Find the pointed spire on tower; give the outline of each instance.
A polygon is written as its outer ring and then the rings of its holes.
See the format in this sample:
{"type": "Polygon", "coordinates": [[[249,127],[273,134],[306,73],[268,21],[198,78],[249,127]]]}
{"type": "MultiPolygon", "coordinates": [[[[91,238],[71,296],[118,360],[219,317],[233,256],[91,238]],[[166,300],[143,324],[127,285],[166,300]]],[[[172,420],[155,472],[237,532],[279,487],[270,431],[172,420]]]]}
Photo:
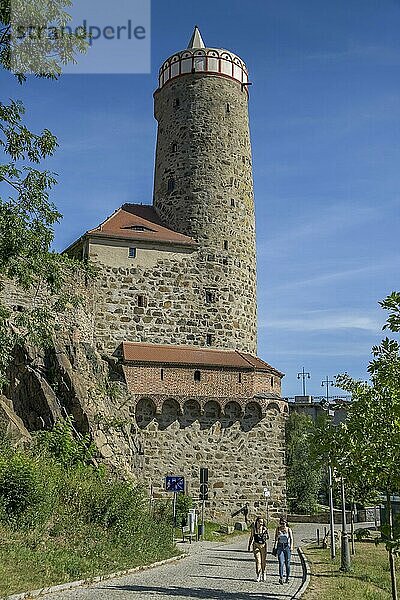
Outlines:
{"type": "Polygon", "coordinates": [[[197,25],[196,25],[192,36],[190,41],[188,45],[188,49],[190,49],[205,48],[205,44],[202,37],[201,33],[197,25]]]}

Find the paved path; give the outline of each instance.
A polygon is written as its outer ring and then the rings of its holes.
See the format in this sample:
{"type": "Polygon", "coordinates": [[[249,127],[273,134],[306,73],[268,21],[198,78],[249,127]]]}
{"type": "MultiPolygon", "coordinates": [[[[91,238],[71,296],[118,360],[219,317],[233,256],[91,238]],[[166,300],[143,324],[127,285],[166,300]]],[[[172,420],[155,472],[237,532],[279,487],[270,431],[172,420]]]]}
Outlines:
{"type": "MultiPolygon", "coordinates": [[[[292,575],[288,584],[279,585],[277,559],[268,553],[267,574],[267,582],[255,582],[255,571],[253,555],[246,551],[248,536],[237,538],[234,543],[222,544],[206,542],[180,545],[179,547],[190,552],[189,557],[177,562],[84,588],[80,588],[57,594],[45,596],[48,600],[259,600],[277,600],[290,599],[302,584],[302,568],[296,551],[292,555],[292,575]]],[[[302,526],[297,525],[294,529],[296,545],[301,545],[303,540],[308,540],[315,535],[315,526],[302,526]]]]}

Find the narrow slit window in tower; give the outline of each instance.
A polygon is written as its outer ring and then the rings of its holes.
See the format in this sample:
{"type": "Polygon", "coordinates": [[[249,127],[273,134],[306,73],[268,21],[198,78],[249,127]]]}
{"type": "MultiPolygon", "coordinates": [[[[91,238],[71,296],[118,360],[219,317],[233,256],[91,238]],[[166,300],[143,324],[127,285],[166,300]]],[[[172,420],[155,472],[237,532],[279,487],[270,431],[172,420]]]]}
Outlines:
{"type": "Polygon", "coordinates": [[[168,191],[171,192],[175,189],[175,180],[172,178],[171,177],[168,181],[168,191]]]}
{"type": "Polygon", "coordinates": [[[235,207],[235,199],[231,199],[231,207],[235,207]]]}
{"type": "Polygon", "coordinates": [[[172,152],[175,153],[177,152],[178,148],[178,147],[177,143],[173,143],[172,146],[172,152]]]}
{"type": "Polygon", "coordinates": [[[205,295],[206,304],[211,304],[215,302],[215,292],[214,292],[211,290],[206,290],[205,295]]]}
{"type": "Polygon", "coordinates": [[[198,370],[197,369],[194,373],[194,381],[199,382],[200,382],[201,378],[201,372],[198,370]]]}
{"type": "Polygon", "coordinates": [[[162,382],[164,379],[164,369],[161,368],[160,373],[160,378],[162,382]]]}
{"type": "Polygon", "coordinates": [[[211,346],[212,344],[212,340],[213,342],[212,336],[211,334],[207,334],[206,337],[206,344],[207,346],[211,346]]]}
{"type": "Polygon", "coordinates": [[[228,115],[231,111],[231,107],[230,103],[227,103],[226,106],[226,113],[228,113],[228,115]]]}
{"type": "Polygon", "coordinates": [[[129,250],[129,258],[136,258],[137,252],[137,251],[136,247],[130,247],[129,250]]]}
{"type": "Polygon", "coordinates": [[[138,295],[137,300],[137,305],[142,308],[146,306],[146,303],[147,305],[146,299],[144,295],[138,295]]]}
{"type": "Polygon", "coordinates": [[[228,240],[224,240],[223,247],[224,245],[224,250],[228,250],[229,248],[229,244],[228,240]]]}
{"type": "Polygon", "coordinates": [[[238,379],[239,383],[242,383],[242,375],[240,372],[238,375],[238,379]]]}
{"type": "Polygon", "coordinates": [[[175,108],[178,108],[180,105],[180,100],[179,98],[175,98],[174,104],[175,108]]]}
{"type": "Polygon", "coordinates": [[[274,385],[274,379],[275,378],[271,377],[271,387],[275,386],[274,385]]]}

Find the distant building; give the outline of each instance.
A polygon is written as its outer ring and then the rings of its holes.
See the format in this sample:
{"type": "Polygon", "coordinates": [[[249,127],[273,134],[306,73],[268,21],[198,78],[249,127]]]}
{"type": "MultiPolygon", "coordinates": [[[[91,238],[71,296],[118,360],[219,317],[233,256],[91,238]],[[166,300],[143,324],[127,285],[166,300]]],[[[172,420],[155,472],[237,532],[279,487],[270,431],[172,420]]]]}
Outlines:
{"type": "Polygon", "coordinates": [[[288,403],[289,413],[297,412],[309,415],[314,421],[320,416],[328,414],[332,417],[333,424],[337,425],[344,421],[346,417],[348,407],[351,399],[347,397],[331,397],[328,403],[325,397],[301,396],[290,397],[285,399],[288,403]]]}

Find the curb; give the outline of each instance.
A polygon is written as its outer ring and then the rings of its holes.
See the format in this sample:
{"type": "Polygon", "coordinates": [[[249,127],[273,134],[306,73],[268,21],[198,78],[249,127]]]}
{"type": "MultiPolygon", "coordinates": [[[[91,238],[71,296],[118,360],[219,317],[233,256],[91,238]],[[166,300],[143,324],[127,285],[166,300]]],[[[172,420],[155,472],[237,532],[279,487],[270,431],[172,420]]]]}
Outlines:
{"type": "Polygon", "coordinates": [[[301,585],[297,592],[293,595],[291,600],[296,600],[302,597],[306,590],[310,582],[310,571],[307,559],[301,547],[296,548],[301,562],[303,573],[303,580],[301,585]]]}
{"type": "Polygon", "coordinates": [[[112,579],[118,578],[164,565],[179,561],[187,557],[188,553],[183,553],[183,554],[150,564],[136,567],[122,571],[116,572],[110,574],[97,576],[90,578],[57,585],[12,595],[3,597],[3,600],[26,600],[46,595],[64,591],[93,584],[112,579]]]}

